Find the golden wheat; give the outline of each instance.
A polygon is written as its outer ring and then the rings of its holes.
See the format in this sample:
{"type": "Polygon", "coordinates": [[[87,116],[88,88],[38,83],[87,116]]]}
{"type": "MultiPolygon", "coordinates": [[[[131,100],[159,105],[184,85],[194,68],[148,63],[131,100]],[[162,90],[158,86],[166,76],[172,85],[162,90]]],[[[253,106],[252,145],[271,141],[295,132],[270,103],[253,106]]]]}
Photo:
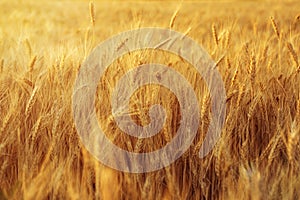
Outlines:
{"type": "MultiPolygon", "coordinates": [[[[78,2],[57,2],[11,1],[5,0],[0,3],[0,54],[0,171],[0,199],[150,199],[189,199],[295,199],[299,197],[300,147],[299,125],[300,121],[300,68],[298,55],[300,43],[299,8],[298,2],[233,2],[235,3],[182,1],[178,7],[178,2],[167,1],[135,2],[78,2]],[[165,41],[160,42],[153,51],[147,49],[126,54],[114,61],[106,70],[98,82],[95,104],[98,123],[112,143],[123,149],[136,153],[144,153],[154,151],[168,144],[175,136],[181,121],[181,111],[175,95],[164,87],[153,85],[140,88],[130,97],[129,113],[134,122],[142,126],[150,124],[149,109],[152,104],[161,104],[165,109],[167,117],[163,129],[155,136],[143,139],[132,137],[122,132],[117,125],[111,112],[111,95],[118,81],[125,73],[140,64],[157,63],[164,64],[180,73],[191,85],[197,98],[201,118],[195,139],[186,152],[172,164],[154,172],[137,174],[125,173],[112,169],[98,161],[84,146],[77,133],[73,118],[72,101],[74,83],[82,64],[94,47],[112,35],[137,27],[164,27],[184,33],[178,42],[190,37],[199,43],[216,62],[215,66],[224,81],[227,96],[225,122],[221,135],[212,151],[205,158],[199,158],[199,153],[211,121],[213,107],[208,89],[200,74],[189,63],[179,56],[156,49],[165,45],[165,41]]],[[[111,53],[127,47],[128,38],[111,48],[111,53]]],[[[177,154],[177,150],[171,153],[177,154]]]]}

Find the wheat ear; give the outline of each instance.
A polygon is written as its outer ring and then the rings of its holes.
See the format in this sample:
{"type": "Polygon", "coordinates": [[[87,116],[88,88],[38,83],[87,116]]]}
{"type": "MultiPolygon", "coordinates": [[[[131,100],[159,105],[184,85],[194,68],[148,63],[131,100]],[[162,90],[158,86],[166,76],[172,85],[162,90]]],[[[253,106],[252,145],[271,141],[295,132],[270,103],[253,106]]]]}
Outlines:
{"type": "Polygon", "coordinates": [[[290,54],[293,59],[293,60],[295,63],[297,67],[299,65],[298,58],[298,57],[294,49],[292,44],[289,42],[287,42],[287,47],[290,54]]]}
{"type": "Polygon", "coordinates": [[[212,34],[214,41],[216,45],[217,46],[218,46],[219,40],[218,41],[218,36],[215,24],[213,24],[212,27],[212,34]]]}
{"type": "Polygon", "coordinates": [[[36,101],[37,91],[38,91],[38,87],[35,87],[32,92],[28,102],[25,109],[25,116],[28,117],[29,113],[32,109],[32,107],[36,101]]]}
{"type": "Polygon", "coordinates": [[[275,21],[274,17],[270,17],[271,23],[274,31],[278,39],[280,39],[280,35],[278,26],[276,22],[275,21]]]}

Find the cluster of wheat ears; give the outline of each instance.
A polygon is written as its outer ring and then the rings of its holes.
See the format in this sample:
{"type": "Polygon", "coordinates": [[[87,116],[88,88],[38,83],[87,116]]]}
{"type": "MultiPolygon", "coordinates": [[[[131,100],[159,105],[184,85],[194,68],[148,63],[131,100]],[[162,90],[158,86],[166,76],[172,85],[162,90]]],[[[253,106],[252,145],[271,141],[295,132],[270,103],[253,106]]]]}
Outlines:
{"type": "Polygon", "coordinates": [[[266,199],[300,199],[300,67],[298,57],[300,50],[300,7],[298,2],[275,3],[269,2],[181,2],[181,7],[177,6],[178,2],[102,2],[90,3],[90,15],[88,11],[88,3],[79,1],[67,2],[2,1],[0,5],[0,164],[0,199],[266,199]],[[136,124],[145,125],[149,123],[148,108],[154,104],[161,104],[166,110],[167,118],[163,128],[156,136],[145,139],[138,139],[125,134],[118,127],[111,116],[110,95],[117,82],[128,70],[141,64],[154,62],[168,65],[183,75],[192,85],[199,102],[201,120],[196,138],[188,150],[171,165],[155,172],[139,174],[124,173],[108,168],[95,159],[84,147],[78,137],[72,115],[72,100],[73,86],[80,66],[96,44],[114,34],[130,29],[146,26],[155,26],[174,29],[187,35],[202,45],[216,62],[216,67],[222,76],[227,93],[226,106],[226,119],[221,136],[214,148],[205,158],[199,159],[198,153],[209,124],[211,117],[209,93],[201,77],[193,67],[178,56],[163,51],[143,50],[131,53],[117,59],[107,70],[99,82],[95,106],[97,110],[98,121],[108,138],[121,148],[134,152],[148,152],[162,147],[172,140],[180,123],[180,107],[176,97],[167,89],[158,85],[143,86],[132,95],[130,103],[130,113],[136,124]]]}

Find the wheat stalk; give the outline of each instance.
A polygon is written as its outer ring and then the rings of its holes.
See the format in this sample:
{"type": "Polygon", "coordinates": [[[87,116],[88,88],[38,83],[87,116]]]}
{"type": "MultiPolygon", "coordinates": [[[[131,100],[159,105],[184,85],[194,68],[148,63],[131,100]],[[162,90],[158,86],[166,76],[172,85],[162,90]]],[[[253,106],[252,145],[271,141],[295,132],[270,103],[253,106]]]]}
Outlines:
{"type": "Polygon", "coordinates": [[[231,69],[231,63],[229,58],[227,56],[226,59],[226,63],[227,69],[231,69]]]}
{"type": "Polygon", "coordinates": [[[226,29],[225,42],[225,48],[229,48],[231,36],[230,32],[227,30],[226,29]]]}
{"type": "Polygon", "coordinates": [[[4,177],[3,176],[5,169],[9,166],[8,161],[9,161],[8,159],[4,160],[3,164],[2,162],[1,164],[0,173],[0,177],[4,177]]]}
{"type": "Polygon", "coordinates": [[[213,24],[212,27],[212,34],[214,41],[216,45],[217,47],[219,42],[218,35],[215,24],[213,24]]]}
{"type": "Polygon", "coordinates": [[[59,70],[61,73],[65,64],[65,54],[63,54],[60,60],[58,70],[59,68],[59,70]]]}
{"type": "Polygon", "coordinates": [[[238,109],[239,107],[241,102],[245,95],[245,84],[241,84],[240,86],[239,84],[239,91],[236,105],[238,109]]]}
{"type": "Polygon", "coordinates": [[[89,4],[90,18],[90,19],[92,26],[95,26],[95,10],[94,3],[91,1],[89,4]]]}
{"type": "Polygon", "coordinates": [[[268,55],[269,46],[267,45],[266,45],[263,51],[263,55],[262,53],[263,57],[262,60],[265,61],[267,59],[268,55]]]}
{"type": "Polygon", "coordinates": [[[268,62],[267,67],[268,72],[272,70],[271,68],[273,60],[271,57],[268,62]]]}
{"type": "Polygon", "coordinates": [[[254,112],[261,97],[257,96],[257,98],[256,96],[253,102],[252,101],[248,112],[247,114],[248,120],[249,123],[249,121],[253,116],[254,112]]]}
{"type": "Polygon", "coordinates": [[[300,99],[298,99],[297,102],[296,112],[295,119],[298,125],[300,125],[300,99]]]}
{"type": "Polygon", "coordinates": [[[270,153],[275,143],[275,145],[277,145],[279,138],[280,140],[280,135],[278,134],[274,135],[273,136],[271,139],[268,143],[268,144],[261,154],[260,156],[260,160],[262,161],[266,158],[268,157],[268,153],[270,156],[270,153]]]}
{"type": "Polygon", "coordinates": [[[288,158],[290,162],[293,162],[294,150],[296,145],[298,141],[299,133],[299,129],[297,125],[296,121],[294,121],[291,126],[291,130],[289,135],[288,133],[287,148],[287,152],[288,158]]]}
{"type": "Polygon", "coordinates": [[[4,65],[4,59],[2,58],[0,62],[0,73],[4,72],[3,71],[4,65]]]}
{"type": "Polygon", "coordinates": [[[3,118],[2,123],[2,125],[0,131],[0,135],[2,135],[2,134],[5,130],[7,127],[8,123],[10,120],[12,115],[12,111],[9,111],[7,115],[3,118]]]}
{"type": "Polygon", "coordinates": [[[254,53],[251,58],[250,64],[248,69],[248,73],[249,73],[251,78],[250,78],[252,86],[254,86],[256,74],[256,59],[254,55],[254,53]]]}
{"type": "Polygon", "coordinates": [[[218,65],[219,66],[220,63],[224,60],[225,56],[226,55],[224,55],[220,57],[217,61],[214,67],[215,69],[218,65]]]}
{"type": "Polygon", "coordinates": [[[143,139],[141,139],[139,138],[136,143],[135,146],[134,151],[135,153],[139,153],[142,149],[143,145],[143,139]]]}
{"type": "Polygon", "coordinates": [[[207,112],[209,108],[210,99],[210,95],[207,93],[206,93],[203,98],[200,114],[201,119],[205,119],[204,118],[207,114],[207,112]]]}
{"type": "Polygon", "coordinates": [[[31,60],[28,66],[29,66],[29,72],[31,72],[32,73],[34,68],[35,62],[36,64],[37,56],[34,56],[31,60]]]}
{"type": "Polygon", "coordinates": [[[151,187],[153,184],[152,184],[154,180],[152,177],[153,176],[147,176],[144,184],[142,190],[142,198],[140,199],[147,199],[149,196],[149,191],[151,187]]]}
{"type": "Polygon", "coordinates": [[[274,31],[278,39],[280,40],[280,36],[279,29],[276,22],[275,21],[274,17],[270,17],[271,23],[274,31]]]}
{"type": "Polygon", "coordinates": [[[239,71],[237,66],[236,68],[233,75],[231,79],[231,82],[230,87],[234,87],[233,86],[235,83],[237,78],[238,72],[239,71]]]}
{"type": "Polygon", "coordinates": [[[222,172],[221,167],[221,163],[222,165],[221,160],[223,158],[221,158],[223,147],[224,142],[222,141],[220,141],[220,145],[219,143],[216,154],[216,162],[215,166],[216,174],[219,178],[220,177],[222,172]]]}
{"type": "Polygon", "coordinates": [[[61,117],[63,111],[63,107],[61,107],[55,115],[52,127],[52,135],[56,136],[57,130],[59,124],[59,120],[61,117]]]}
{"type": "Polygon", "coordinates": [[[181,2],[175,11],[172,16],[169,24],[169,28],[172,29],[174,26],[175,21],[177,17],[179,11],[181,7],[181,2]]]}
{"type": "Polygon", "coordinates": [[[28,39],[27,40],[26,38],[25,43],[29,57],[33,56],[32,55],[32,48],[30,43],[28,39]]]}
{"type": "Polygon", "coordinates": [[[274,159],[277,155],[278,151],[280,147],[279,148],[280,142],[281,134],[277,134],[274,138],[274,141],[271,146],[273,146],[270,149],[269,155],[267,161],[268,161],[267,166],[268,169],[269,167],[269,165],[270,167],[274,159]]]}
{"type": "Polygon", "coordinates": [[[33,106],[36,101],[37,94],[38,88],[39,87],[35,87],[32,92],[30,97],[26,105],[25,112],[25,116],[27,117],[29,116],[29,112],[31,111],[33,106]]]}
{"type": "Polygon", "coordinates": [[[131,152],[133,152],[134,149],[133,148],[132,142],[129,140],[127,141],[126,142],[127,150],[131,152]]]}
{"type": "Polygon", "coordinates": [[[31,131],[31,140],[32,144],[34,144],[36,137],[36,136],[39,131],[41,127],[41,123],[43,118],[44,117],[40,116],[34,125],[31,131]]]}
{"type": "Polygon", "coordinates": [[[32,88],[34,88],[34,83],[28,79],[26,78],[21,79],[23,80],[23,82],[32,88]]]}
{"type": "Polygon", "coordinates": [[[291,55],[291,58],[292,56],[294,63],[295,61],[296,66],[300,65],[299,64],[298,59],[298,57],[294,49],[292,44],[289,42],[287,42],[287,46],[288,50],[291,55]]]}

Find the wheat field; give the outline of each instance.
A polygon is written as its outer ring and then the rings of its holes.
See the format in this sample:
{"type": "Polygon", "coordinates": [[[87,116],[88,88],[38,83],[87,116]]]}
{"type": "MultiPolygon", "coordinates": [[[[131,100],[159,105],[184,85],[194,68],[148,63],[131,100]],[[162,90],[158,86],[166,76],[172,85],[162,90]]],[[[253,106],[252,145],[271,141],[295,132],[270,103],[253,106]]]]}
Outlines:
{"type": "Polygon", "coordinates": [[[300,4],[296,1],[122,1],[65,1],[1,0],[0,8],[0,199],[198,199],[300,199],[300,66],[299,62],[300,42],[300,4]],[[204,48],[215,62],[224,82],[227,96],[225,122],[220,138],[211,152],[201,160],[197,153],[205,136],[210,119],[210,97],[204,82],[191,65],[175,55],[153,50],[142,50],[124,56],[113,63],[99,81],[95,106],[99,123],[113,143],[128,151],[139,152],[148,152],[162,147],[172,140],[180,123],[179,105],[174,94],[165,88],[157,85],[149,85],[142,87],[133,94],[130,100],[130,113],[133,120],[143,126],[149,123],[148,112],[151,104],[161,104],[166,110],[168,116],[163,128],[158,135],[142,140],[123,134],[111,117],[110,95],[118,80],[129,70],[140,64],[155,62],[165,64],[181,73],[192,85],[198,100],[201,119],[196,138],[188,150],[177,160],[169,166],[153,172],[137,174],[120,172],[104,165],[88,152],[80,140],[75,127],[72,112],[72,99],[74,83],[81,65],[91,52],[99,43],[117,33],[142,27],[156,27],[169,28],[185,34],[193,39],[204,48]]]}

